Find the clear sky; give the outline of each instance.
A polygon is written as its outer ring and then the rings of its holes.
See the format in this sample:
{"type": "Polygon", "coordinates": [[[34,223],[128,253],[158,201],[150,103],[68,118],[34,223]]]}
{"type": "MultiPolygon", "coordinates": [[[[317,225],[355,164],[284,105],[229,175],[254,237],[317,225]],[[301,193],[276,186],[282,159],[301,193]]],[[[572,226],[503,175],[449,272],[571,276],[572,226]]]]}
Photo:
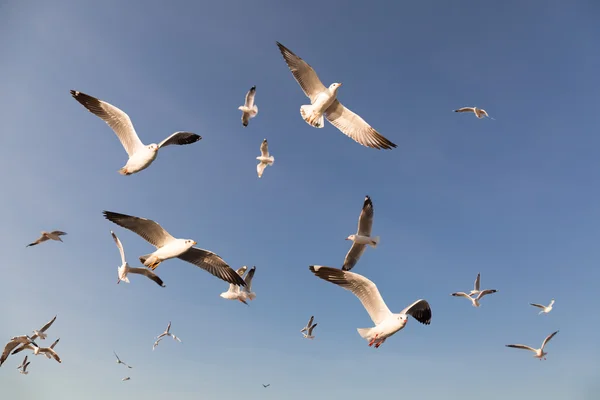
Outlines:
{"type": "Polygon", "coordinates": [[[10,357],[0,370],[1,399],[193,399],[361,399],[378,396],[411,399],[458,399],[485,394],[487,399],[596,399],[600,391],[597,347],[600,213],[598,112],[600,5],[592,1],[309,1],[104,1],[100,2],[4,0],[0,5],[0,183],[0,229],[2,233],[0,339],[28,333],[58,314],[45,345],[60,337],[57,349],[63,364],[34,356],[27,377],[16,372],[22,355],[10,357]],[[253,287],[258,297],[248,306],[218,297],[229,285],[181,260],[168,260],[155,270],[168,286],[163,289],[141,276],[131,276],[131,284],[116,284],[119,255],[109,231],[118,233],[131,266],[154,248],[140,237],[103,219],[102,209],[154,219],[177,237],[191,238],[224,258],[232,267],[257,266],[253,287]],[[319,279],[307,269],[312,263],[340,267],[350,244],[344,238],[355,231],[363,199],[369,194],[376,210],[372,234],[382,236],[378,249],[368,249],[353,271],[374,280],[391,310],[397,312],[421,297],[431,302],[432,324],[425,327],[414,320],[376,351],[355,330],[374,325],[354,295],[319,279]],[[357,145],[327,122],[324,129],[312,129],[300,118],[299,107],[308,102],[275,45],[278,40],[312,65],[324,83],[343,82],[338,98],[399,147],[380,152],[357,145]],[[144,143],[158,142],[176,130],[194,131],[204,138],[194,145],[165,148],[150,168],[130,177],[117,174],[128,158],[111,129],[70,97],[70,88],[104,99],[128,113],[144,143]],[[477,308],[449,293],[470,289],[479,271],[483,288],[498,289],[477,308]],[[243,129],[238,108],[250,86],[257,85],[258,116],[243,129]],[[539,346],[545,335],[561,330],[548,346],[548,361],[538,362],[529,352],[503,347],[511,342],[539,346]],[[276,163],[257,179],[256,160],[262,138],[267,138],[276,163]],[[68,231],[63,241],[25,248],[43,229],[68,231]],[[150,346],[169,321],[183,343],[166,340],[153,352],[150,346]],[[496,121],[452,112],[455,108],[475,105],[486,109],[496,121]],[[529,302],[547,303],[554,297],[557,301],[551,314],[539,316],[529,302]],[[316,340],[305,340],[299,331],[314,314],[316,340]],[[113,349],[133,370],[115,363],[113,349]]]}

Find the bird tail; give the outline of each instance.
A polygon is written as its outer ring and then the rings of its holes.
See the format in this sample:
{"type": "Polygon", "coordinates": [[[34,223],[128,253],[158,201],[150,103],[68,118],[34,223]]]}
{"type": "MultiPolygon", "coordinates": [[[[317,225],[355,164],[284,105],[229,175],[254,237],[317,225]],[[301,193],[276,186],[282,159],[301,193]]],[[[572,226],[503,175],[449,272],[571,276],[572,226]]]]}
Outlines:
{"type": "Polygon", "coordinates": [[[270,156],[269,159],[268,163],[270,164],[268,165],[273,165],[274,161],[274,157],[272,156],[270,156]]]}
{"type": "Polygon", "coordinates": [[[256,294],[254,292],[250,292],[249,294],[248,292],[248,297],[250,300],[254,300],[256,298],[256,294]]]}
{"type": "Polygon", "coordinates": [[[306,122],[310,125],[317,128],[324,128],[324,116],[321,114],[319,118],[317,118],[311,105],[302,105],[300,108],[301,115],[306,122]]]}
{"type": "Polygon", "coordinates": [[[254,117],[258,112],[258,108],[256,104],[254,104],[252,109],[251,112],[252,117],[254,117]]]}
{"type": "Polygon", "coordinates": [[[118,170],[118,173],[122,175],[130,175],[130,174],[127,170],[126,166],[122,167],[122,168],[118,170]]]}
{"type": "Polygon", "coordinates": [[[158,258],[151,253],[150,254],[144,255],[139,257],[140,262],[145,266],[151,268],[152,270],[156,269],[156,267],[162,262],[158,258]]]}
{"type": "Polygon", "coordinates": [[[371,336],[372,328],[357,328],[357,330],[359,334],[363,339],[368,340],[368,341],[372,339],[371,336]]]}
{"type": "Polygon", "coordinates": [[[372,243],[370,245],[371,247],[376,248],[380,240],[380,236],[376,236],[376,237],[372,239],[372,243]]]}

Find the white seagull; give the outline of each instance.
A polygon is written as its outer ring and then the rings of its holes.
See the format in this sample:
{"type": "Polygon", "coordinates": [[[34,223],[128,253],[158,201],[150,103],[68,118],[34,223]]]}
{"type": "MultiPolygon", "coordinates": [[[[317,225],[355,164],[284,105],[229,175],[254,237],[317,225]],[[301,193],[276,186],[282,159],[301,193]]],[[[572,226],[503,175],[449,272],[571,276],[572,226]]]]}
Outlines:
{"type": "Polygon", "coordinates": [[[329,88],[325,87],[312,67],[299,57],[280,43],[276,42],[283,57],[294,77],[306,95],[311,100],[311,105],[301,105],[300,112],[303,118],[309,125],[318,128],[324,128],[324,117],[343,133],[363,146],[378,149],[391,149],[398,146],[381,135],[359,116],[341,104],[336,98],[338,90],[342,83],[332,83],[329,88]]]}
{"type": "Polygon", "coordinates": [[[122,265],[118,269],[118,278],[117,285],[122,281],[127,283],[131,283],[130,282],[127,276],[130,273],[143,275],[150,279],[162,287],[165,287],[163,281],[155,274],[150,270],[145,268],[134,268],[130,267],[126,261],[123,247],[120,241],[113,231],[110,232],[120,252],[122,265]]]}
{"type": "MultiPolygon", "coordinates": [[[[229,284],[229,288],[227,291],[220,294],[220,297],[230,300],[239,300],[239,301],[244,303],[244,304],[248,305],[246,302],[241,299],[240,294],[239,285],[229,284]]],[[[242,266],[235,272],[242,278],[247,268],[247,266],[242,266]]]]}
{"type": "Polygon", "coordinates": [[[308,323],[301,331],[301,332],[305,332],[307,333],[303,333],[303,337],[309,339],[314,339],[314,337],[312,334],[313,329],[318,325],[318,323],[312,324],[313,320],[314,320],[314,316],[311,316],[311,317],[308,323]]]}
{"type": "Polygon", "coordinates": [[[47,336],[46,332],[54,322],[56,320],[57,316],[56,314],[51,320],[44,325],[41,329],[37,330],[33,330],[33,334],[31,337],[32,341],[38,338],[41,340],[45,340],[47,336]]]}
{"type": "Polygon", "coordinates": [[[257,165],[257,173],[259,178],[261,178],[263,174],[265,168],[269,165],[273,165],[274,161],[274,157],[269,153],[267,139],[264,139],[262,142],[260,147],[261,155],[255,158],[260,161],[257,165]]]}
{"type": "Polygon", "coordinates": [[[536,303],[531,303],[529,304],[533,306],[542,309],[538,314],[539,315],[543,313],[546,314],[550,312],[553,308],[553,303],[554,305],[555,301],[553,298],[548,306],[541,305],[536,303]]]}
{"type": "Polygon", "coordinates": [[[171,325],[171,321],[170,321],[165,331],[158,336],[157,336],[156,340],[157,339],[153,346],[153,351],[155,348],[162,339],[167,336],[171,336],[174,340],[178,341],[181,343],[182,342],[178,337],[171,333],[170,332],[171,325]]]}
{"type": "Polygon", "coordinates": [[[541,348],[537,349],[535,349],[531,347],[520,344],[514,344],[504,345],[507,347],[522,349],[528,350],[534,352],[534,357],[539,359],[541,362],[542,358],[546,361],[546,357],[547,353],[543,351],[545,346],[559,331],[556,331],[546,337],[542,344],[541,348]]]}
{"type": "Polygon", "coordinates": [[[346,255],[342,269],[345,271],[351,270],[356,264],[368,245],[374,248],[376,248],[379,242],[380,237],[371,237],[372,226],[373,222],[373,204],[368,194],[365,198],[361,212],[359,216],[357,233],[348,236],[345,240],[350,240],[354,242],[346,255]]]}
{"type": "Polygon", "coordinates": [[[32,351],[34,355],[38,355],[43,354],[48,358],[53,358],[59,363],[61,363],[61,359],[55,351],[55,350],[49,347],[40,347],[32,342],[20,347],[12,352],[11,354],[14,355],[22,351],[27,349],[32,351]]]}
{"type": "Polygon", "coordinates": [[[53,240],[63,242],[60,236],[65,235],[67,235],[67,233],[62,231],[57,230],[55,231],[49,232],[43,231],[41,232],[41,236],[35,241],[25,246],[27,247],[34,246],[48,240],[53,240]]]}
{"type": "Polygon", "coordinates": [[[29,362],[27,362],[28,356],[26,355],[21,365],[19,365],[17,369],[19,369],[21,374],[27,375],[29,372],[26,370],[28,365],[31,363],[29,362]]]}
{"type": "Polygon", "coordinates": [[[157,223],[151,220],[108,211],[102,211],[105,218],[116,224],[137,234],[153,245],[158,249],[154,253],[138,257],[145,267],[146,266],[154,270],[161,262],[171,258],[177,258],[195,265],[207,271],[213,275],[229,283],[245,286],[244,280],[218,255],[210,251],[193,247],[197,242],[190,239],[176,239],[157,223]]]}
{"type": "Polygon", "coordinates": [[[247,93],[245,97],[245,104],[237,108],[242,111],[242,116],[241,118],[243,126],[247,128],[250,119],[255,117],[258,113],[258,107],[254,104],[254,100],[256,93],[256,86],[252,86],[250,90],[247,93]]]}
{"type": "MultiPolygon", "coordinates": [[[[56,345],[57,345],[60,340],[60,338],[57,338],[49,348],[53,350],[56,345]]],[[[45,358],[51,359],[52,357],[52,355],[50,353],[46,352],[47,353],[42,353],[47,357],[45,358]]]]}
{"type": "Polygon", "coordinates": [[[15,347],[19,346],[20,344],[25,345],[34,342],[30,337],[26,335],[21,335],[23,336],[19,336],[11,338],[9,342],[6,344],[4,349],[0,357],[0,367],[4,363],[15,347]]]}
{"type": "Polygon", "coordinates": [[[307,324],[304,328],[302,328],[300,332],[306,332],[311,327],[314,320],[314,316],[311,316],[307,324]]]}
{"type": "Polygon", "coordinates": [[[378,290],[376,285],[368,279],[358,274],[334,268],[313,265],[309,268],[317,277],[340,286],[345,289],[351,291],[360,301],[369,314],[375,326],[371,328],[358,328],[357,330],[361,337],[369,341],[369,346],[374,345],[376,349],[387,339],[406,326],[409,314],[419,322],[426,325],[430,325],[432,314],[429,303],[421,298],[410,305],[397,314],[392,313],[385,303],[378,290]]]}
{"type": "Polygon", "coordinates": [[[469,295],[471,296],[478,295],[480,292],[480,274],[479,272],[474,283],[474,289],[470,291],[469,295]]]}
{"type": "Polygon", "coordinates": [[[128,368],[131,369],[132,367],[125,363],[120,360],[120,359],[114,350],[113,351],[113,352],[117,360],[116,363],[118,364],[122,364],[128,368]]]}
{"type": "Polygon", "coordinates": [[[485,116],[494,119],[494,118],[489,117],[488,113],[483,109],[482,109],[475,107],[465,107],[454,110],[454,112],[473,112],[476,116],[476,117],[480,119],[484,117],[485,116]]]}
{"type": "Polygon", "coordinates": [[[145,146],[138,136],[128,115],[118,108],[106,102],[78,91],[70,90],[71,95],[90,112],[100,118],[110,126],[115,133],[128,154],[129,158],[125,166],[121,168],[118,172],[123,175],[130,175],[141,171],[149,167],[156,158],[160,148],[171,145],[186,145],[194,143],[202,139],[201,136],[194,133],[178,131],[168,137],[158,144],[153,143],[145,146]]]}
{"type": "Polygon", "coordinates": [[[130,377],[126,377],[122,378],[122,381],[127,381],[131,379],[130,377]]]}
{"type": "Polygon", "coordinates": [[[487,289],[482,291],[476,296],[478,297],[472,297],[468,294],[464,292],[456,292],[451,294],[452,296],[459,297],[464,297],[468,299],[472,302],[473,307],[480,307],[480,299],[489,294],[495,293],[498,291],[494,289],[487,289]]]}

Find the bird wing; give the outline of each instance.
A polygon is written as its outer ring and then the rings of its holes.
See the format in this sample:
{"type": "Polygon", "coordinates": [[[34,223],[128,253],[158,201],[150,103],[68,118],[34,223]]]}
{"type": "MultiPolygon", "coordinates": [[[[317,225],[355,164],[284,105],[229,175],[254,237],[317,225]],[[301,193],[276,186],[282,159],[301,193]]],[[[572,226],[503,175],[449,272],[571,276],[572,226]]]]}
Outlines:
{"type": "Polygon", "coordinates": [[[50,347],[51,349],[55,349],[54,348],[59,341],[61,339],[59,338],[57,339],[56,339],[52,345],[50,347]]]}
{"type": "Polygon", "coordinates": [[[401,311],[401,314],[411,315],[414,318],[419,322],[426,325],[430,324],[432,316],[432,312],[429,303],[423,299],[419,299],[401,311]]]}
{"type": "Polygon", "coordinates": [[[245,278],[244,277],[244,281],[246,284],[246,289],[249,293],[251,290],[252,280],[255,273],[256,268],[254,265],[247,274],[245,278]]]}
{"type": "Polygon", "coordinates": [[[119,239],[114,233],[115,232],[111,231],[111,234],[118,248],[120,253],[121,259],[122,264],[126,264],[126,261],[123,247],[119,239]]]}
{"type": "Polygon", "coordinates": [[[245,97],[245,107],[250,108],[252,108],[254,104],[254,100],[256,92],[256,86],[254,86],[250,88],[245,97]]]}
{"type": "Polygon", "coordinates": [[[369,196],[366,196],[364,202],[363,207],[359,216],[357,233],[362,236],[370,236],[372,231],[372,227],[373,221],[374,211],[372,202],[369,196]]]}
{"type": "Polygon", "coordinates": [[[50,354],[57,362],[61,363],[61,360],[57,353],[52,349],[50,348],[40,348],[40,352],[50,354]]]}
{"type": "Polygon", "coordinates": [[[311,336],[312,334],[313,329],[319,324],[317,323],[315,323],[315,324],[311,326],[308,330],[307,334],[309,335],[307,336],[311,336]]]}
{"type": "Polygon", "coordinates": [[[158,144],[159,148],[165,147],[171,145],[185,145],[192,144],[202,139],[203,138],[199,135],[191,132],[179,131],[174,133],[168,137],[158,144]]]}
{"type": "Polygon", "coordinates": [[[383,299],[374,283],[361,275],[347,271],[323,266],[310,266],[309,268],[317,277],[340,286],[345,289],[351,291],[360,301],[369,314],[374,323],[377,325],[392,314],[383,299]]]}
{"type": "Polygon", "coordinates": [[[546,337],[542,344],[541,349],[543,350],[545,346],[559,331],[555,331],[546,337]]]}
{"type": "Polygon", "coordinates": [[[64,235],[67,235],[67,233],[62,231],[56,230],[49,233],[52,235],[60,236],[64,235]]]}
{"type": "Polygon", "coordinates": [[[57,315],[55,315],[53,319],[52,319],[48,322],[38,331],[43,332],[44,332],[53,324],[57,317],[57,315]]]}
{"type": "Polygon", "coordinates": [[[128,272],[130,273],[143,275],[150,279],[162,287],[165,287],[164,283],[152,270],[145,268],[132,268],[130,267],[128,272]]]}
{"type": "Polygon", "coordinates": [[[27,247],[32,246],[34,246],[38,244],[46,241],[50,239],[44,234],[43,234],[35,241],[29,244],[27,247]]]}
{"type": "Polygon", "coordinates": [[[23,365],[22,371],[25,372],[26,372],[27,368],[30,363],[31,362],[27,362],[27,363],[23,365]]]}
{"type": "Polygon", "coordinates": [[[492,294],[497,292],[497,290],[493,289],[487,289],[480,292],[479,293],[477,297],[477,299],[480,299],[485,296],[489,294],[492,294]]]}
{"type": "Polygon", "coordinates": [[[545,309],[545,306],[539,304],[533,303],[531,303],[529,304],[535,307],[542,308],[540,309],[545,309]]]}
{"type": "Polygon", "coordinates": [[[280,43],[276,42],[283,57],[294,77],[306,95],[311,101],[312,104],[319,93],[327,90],[312,67],[301,58],[299,57],[280,43]]]}
{"type": "Polygon", "coordinates": [[[138,136],[128,115],[118,108],[108,103],[78,91],[71,90],[70,92],[73,97],[89,111],[100,118],[112,128],[129,156],[130,157],[137,152],[141,148],[145,146],[138,136]]]}
{"type": "Polygon", "coordinates": [[[261,178],[267,165],[267,163],[260,161],[257,165],[257,174],[259,178],[261,178]]]}
{"type": "Polygon", "coordinates": [[[470,296],[467,294],[463,292],[454,292],[456,293],[452,293],[451,295],[457,297],[465,297],[471,300],[472,300],[470,296]]]}
{"type": "Polygon", "coordinates": [[[537,349],[524,345],[520,344],[512,344],[508,345],[505,345],[506,347],[522,349],[528,350],[533,352],[537,352],[537,349]]]}
{"type": "Polygon", "coordinates": [[[268,144],[267,139],[264,139],[261,144],[260,146],[261,156],[264,157],[269,157],[268,144]]]}
{"type": "Polygon", "coordinates": [[[117,359],[117,360],[119,363],[122,362],[114,350],[113,352],[114,354],[117,359]]]}
{"type": "Polygon", "coordinates": [[[480,273],[478,273],[477,277],[474,283],[474,289],[475,291],[479,291],[480,289],[480,273]]]}
{"type": "Polygon", "coordinates": [[[367,122],[358,115],[343,105],[336,99],[325,111],[325,116],[329,122],[337,128],[343,133],[354,140],[358,143],[364,146],[377,149],[390,149],[398,146],[387,139],[370,126],[367,122]]]}
{"type": "Polygon", "coordinates": [[[167,232],[167,231],[154,221],[148,219],[107,211],[103,211],[104,217],[110,221],[137,234],[156,247],[159,248],[176,239],[167,232]]]}
{"type": "Polygon", "coordinates": [[[7,343],[0,357],[0,366],[3,364],[10,354],[13,349],[20,344],[16,341],[15,340],[11,340],[11,341],[7,343]]]}
{"type": "Polygon", "coordinates": [[[229,283],[236,284],[240,286],[245,286],[246,284],[242,278],[238,275],[236,271],[231,268],[221,257],[214,253],[207,250],[192,247],[189,250],[178,256],[178,258],[193,264],[207,271],[213,275],[229,283]]]}
{"type": "Polygon", "coordinates": [[[351,270],[356,264],[366,249],[366,245],[354,242],[345,257],[343,267],[342,265],[342,270],[347,271],[351,270]]]}
{"type": "Polygon", "coordinates": [[[241,267],[236,271],[240,277],[244,277],[243,276],[247,268],[247,266],[243,266],[241,267]]]}
{"type": "Polygon", "coordinates": [[[32,350],[34,349],[33,345],[27,344],[25,344],[15,349],[11,354],[14,355],[19,353],[22,351],[27,349],[32,350]]]}
{"type": "Polygon", "coordinates": [[[461,108],[454,110],[454,112],[474,112],[474,107],[465,107],[461,108]]]}

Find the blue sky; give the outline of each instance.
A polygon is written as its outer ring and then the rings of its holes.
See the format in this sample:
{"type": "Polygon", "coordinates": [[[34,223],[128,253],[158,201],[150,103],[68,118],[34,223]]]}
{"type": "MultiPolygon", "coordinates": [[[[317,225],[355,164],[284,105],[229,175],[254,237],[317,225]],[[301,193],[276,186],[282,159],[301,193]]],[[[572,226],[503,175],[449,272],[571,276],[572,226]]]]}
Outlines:
{"type": "Polygon", "coordinates": [[[3,243],[0,339],[29,332],[58,314],[45,345],[58,337],[62,364],[34,357],[27,377],[16,372],[22,357],[11,357],[0,370],[3,399],[163,399],[231,398],[262,399],[355,399],[383,395],[415,399],[457,399],[486,392],[487,399],[593,399],[599,394],[596,341],[600,320],[596,312],[600,229],[598,73],[599,5],[586,1],[416,2],[303,1],[143,2],[11,1],[0,4],[0,95],[2,144],[0,148],[0,215],[3,243]],[[164,289],[137,275],[128,284],[115,285],[120,258],[109,232],[117,232],[131,264],[154,248],[138,236],[103,219],[102,209],[154,219],[177,237],[191,238],[220,255],[233,267],[256,265],[255,300],[250,307],[218,297],[228,284],[180,260],[170,260],[155,270],[168,286],[164,289]],[[373,326],[369,316],[352,294],[312,276],[309,264],[341,266],[366,193],[372,197],[375,210],[374,234],[382,236],[378,249],[368,249],[353,271],[374,280],[392,311],[398,312],[416,299],[427,298],[434,312],[430,327],[414,320],[377,350],[368,347],[355,328],[373,326]],[[293,78],[274,43],[278,40],[312,65],[324,83],[343,82],[338,99],[399,147],[389,152],[362,148],[328,123],[324,129],[312,129],[300,118],[299,107],[309,102],[293,78]],[[116,173],[126,162],[126,154],[110,128],[69,96],[70,88],[107,100],[128,113],[144,143],[157,142],[176,130],[196,131],[204,139],[195,145],[164,149],[150,168],[127,178],[116,173]],[[499,289],[475,310],[466,300],[449,297],[450,292],[470,289],[478,271],[484,288],[499,289]],[[525,352],[503,347],[510,342],[539,346],[544,337],[558,328],[560,332],[548,346],[548,362],[539,362],[525,352]],[[259,115],[243,129],[238,108],[251,85],[256,85],[259,115]],[[255,161],[262,138],[267,138],[276,163],[258,180],[255,161]],[[64,242],[24,248],[41,230],[67,230],[64,242]],[[153,338],[163,331],[169,319],[182,344],[166,340],[152,353],[153,338]],[[486,109],[496,121],[452,113],[457,107],[476,105],[486,109]],[[313,341],[304,340],[299,332],[312,314],[318,323],[313,341]],[[546,303],[556,298],[555,310],[541,317],[529,302],[546,303]],[[113,350],[134,369],[129,370],[114,363],[113,350]]]}

